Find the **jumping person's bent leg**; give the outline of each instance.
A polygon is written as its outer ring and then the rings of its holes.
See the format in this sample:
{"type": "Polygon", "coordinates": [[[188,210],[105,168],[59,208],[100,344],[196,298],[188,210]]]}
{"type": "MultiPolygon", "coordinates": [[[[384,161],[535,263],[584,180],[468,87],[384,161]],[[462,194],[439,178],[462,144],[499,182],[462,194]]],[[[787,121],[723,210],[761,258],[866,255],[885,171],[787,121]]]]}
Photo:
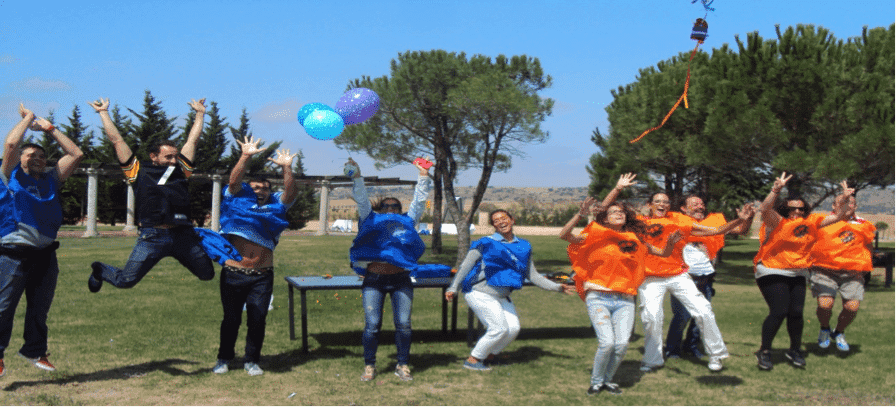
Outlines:
{"type": "Polygon", "coordinates": [[[497,348],[498,343],[508,334],[509,328],[500,299],[492,295],[474,290],[465,294],[465,299],[471,309],[480,320],[486,328],[486,332],[477,342],[471,352],[471,356],[480,360],[487,358],[489,354],[493,354],[493,348],[497,348]]]}
{"type": "Polygon", "coordinates": [[[103,263],[99,263],[102,270],[101,275],[103,280],[119,288],[131,288],[141,281],[150,270],[163,258],[171,254],[171,239],[167,229],[141,228],[136,243],[124,268],[120,269],[103,263]]]}
{"type": "Polygon", "coordinates": [[[172,239],[174,243],[172,255],[185,267],[193,274],[203,281],[208,281],[214,279],[214,271],[213,262],[204,250],[201,243],[201,239],[192,227],[179,227],[172,230],[172,239]]]}
{"type": "Polygon", "coordinates": [[[723,340],[722,335],[717,325],[713,311],[709,302],[698,290],[692,279],[688,276],[683,274],[669,279],[671,293],[675,297],[686,307],[697,325],[700,329],[705,349],[709,356],[717,358],[727,358],[729,354],[723,340]]]}
{"type": "Polygon", "coordinates": [[[645,334],[644,342],[645,352],[642,361],[642,365],[649,367],[656,367],[664,365],[662,350],[662,330],[664,321],[663,306],[663,300],[667,287],[667,278],[663,277],[647,277],[638,290],[638,295],[641,305],[641,316],[645,334]]]}

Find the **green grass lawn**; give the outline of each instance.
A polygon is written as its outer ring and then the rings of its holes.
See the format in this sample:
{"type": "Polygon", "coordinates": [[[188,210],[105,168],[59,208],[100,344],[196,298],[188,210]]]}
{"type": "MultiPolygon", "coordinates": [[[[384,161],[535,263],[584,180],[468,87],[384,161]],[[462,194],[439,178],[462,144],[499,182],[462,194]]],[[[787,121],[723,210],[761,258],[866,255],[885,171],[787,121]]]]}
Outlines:
{"type": "MultiPolygon", "coordinates": [[[[637,370],[643,351],[643,331],[639,320],[626,358],[616,377],[625,392],[620,396],[601,394],[593,398],[585,395],[597,341],[580,298],[560,295],[529,287],[513,295],[524,330],[505,352],[507,363],[485,373],[471,372],[460,367],[469,350],[464,330],[444,336],[441,331],[440,289],[417,289],[413,314],[414,336],[411,359],[413,382],[400,382],[393,374],[395,355],[390,309],[387,302],[378,360],[378,375],[373,382],[359,382],[363,367],[361,340],[363,318],[359,291],[309,291],[310,354],[300,352],[301,341],[290,341],[285,275],[351,274],[346,259],[351,236],[284,236],[276,253],[275,308],[269,315],[261,363],[265,375],[251,378],[238,368],[224,375],[211,374],[217,351],[221,310],[217,280],[202,283],[174,260],[163,260],[137,287],[123,291],[106,284],[98,294],[89,293],[86,286],[90,262],[97,260],[123,266],[135,238],[61,239],[59,283],[49,321],[51,361],[59,368],[54,374],[40,371],[14,355],[21,345],[24,302],[19,306],[6,362],[6,375],[0,379],[1,405],[282,405],[816,405],[894,405],[894,290],[882,288],[883,274],[877,269],[860,313],[846,334],[853,349],[848,355],[818,349],[814,343],[818,328],[813,298],[807,298],[804,341],[808,365],[805,370],[790,367],[776,349],[772,372],[758,371],[753,353],[758,348],[760,325],[768,310],[752,278],[751,260],[756,250],[755,240],[730,241],[720,266],[713,307],[731,355],[721,373],[709,373],[705,360],[671,360],[658,372],[643,375],[637,370]]],[[[532,237],[537,267],[543,272],[570,271],[564,243],[555,237],[532,237]]],[[[453,263],[455,244],[446,238],[445,255],[424,255],[423,262],[453,263]]],[[[783,326],[774,344],[778,350],[789,341],[783,326]]],[[[466,307],[461,299],[459,323],[465,327],[466,307]]],[[[237,341],[237,355],[241,358],[245,332],[237,341]]]]}

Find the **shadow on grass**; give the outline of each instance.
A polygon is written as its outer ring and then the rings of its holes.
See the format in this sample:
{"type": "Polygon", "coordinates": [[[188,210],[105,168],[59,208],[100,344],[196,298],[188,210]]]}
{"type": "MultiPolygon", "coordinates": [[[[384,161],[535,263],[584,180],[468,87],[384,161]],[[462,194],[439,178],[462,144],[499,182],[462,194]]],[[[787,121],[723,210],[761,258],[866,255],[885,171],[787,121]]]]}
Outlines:
{"type": "Polygon", "coordinates": [[[23,387],[51,384],[61,385],[109,380],[117,380],[143,377],[149,372],[160,371],[173,376],[190,376],[208,373],[210,368],[205,368],[194,371],[185,371],[176,365],[198,365],[198,362],[179,359],[167,359],[162,361],[156,361],[87,373],[68,375],[57,373],[55,378],[51,380],[19,381],[10,383],[2,390],[13,391],[23,387]]]}
{"type": "Polygon", "coordinates": [[[839,351],[836,347],[833,340],[829,348],[825,349],[819,347],[817,343],[805,343],[804,345],[807,353],[819,358],[836,357],[840,359],[847,359],[853,355],[862,353],[861,346],[860,344],[850,344],[850,350],[846,352],[839,351]]]}
{"type": "Polygon", "coordinates": [[[260,359],[259,364],[264,370],[274,372],[282,373],[291,371],[295,367],[300,366],[310,361],[315,360],[343,359],[348,358],[362,358],[364,355],[342,348],[334,348],[327,346],[322,346],[310,350],[309,353],[305,353],[298,349],[273,355],[262,355],[260,359]]]}

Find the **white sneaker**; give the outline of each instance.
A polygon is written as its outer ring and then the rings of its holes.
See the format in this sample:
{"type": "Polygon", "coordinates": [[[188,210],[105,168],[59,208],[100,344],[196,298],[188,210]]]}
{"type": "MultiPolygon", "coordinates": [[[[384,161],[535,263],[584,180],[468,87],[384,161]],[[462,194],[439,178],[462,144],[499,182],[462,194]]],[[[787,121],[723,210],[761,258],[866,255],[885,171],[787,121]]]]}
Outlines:
{"type": "Polygon", "coordinates": [[[229,361],[225,360],[221,360],[219,359],[216,364],[212,370],[213,373],[218,374],[223,374],[228,372],[229,371],[228,364],[229,361]]]}
{"type": "Polygon", "coordinates": [[[849,344],[846,342],[844,333],[841,333],[834,337],[836,345],[838,349],[839,350],[843,352],[848,352],[850,349],[849,344]]]}
{"type": "Polygon", "coordinates": [[[830,337],[831,331],[828,329],[821,329],[818,336],[818,343],[819,347],[823,349],[827,349],[830,345],[830,337]]]}
{"type": "Polygon", "coordinates": [[[250,376],[256,376],[263,375],[264,371],[255,363],[248,362],[244,363],[244,368],[250,376]]]}
{"type": "Polygon", "coordinates": [[[707,366],[710,371],[717,372],[722,370],[723,369],[723,365],[720,357],[710,357],[710,358],[709,362],[707,366]]]}

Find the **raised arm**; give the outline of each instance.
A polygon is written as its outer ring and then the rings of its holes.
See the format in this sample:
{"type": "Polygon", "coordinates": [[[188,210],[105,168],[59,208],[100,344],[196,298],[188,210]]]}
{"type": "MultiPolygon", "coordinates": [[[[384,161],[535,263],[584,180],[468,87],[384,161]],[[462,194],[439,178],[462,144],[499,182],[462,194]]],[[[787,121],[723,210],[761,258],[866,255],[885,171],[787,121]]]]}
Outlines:
{"type": "Polygon", "coordinates": [[[236,195],[242,189],[242,181],[246,171],[247,163],[251,156],[264,150],[258,146],[263,141],[258,138],[253,139],[251,136],[247,136],[242,142],[238,140],[235,142],[241,147],[241,154],[237,162],[231,170],[228,186],[228,192],[232,195],[236,195]]]}
{"type": "Polygon", "coordinates": [[[432,188],[432,179],[429,174],[429,170],[424,168],[419,163],[413,162],[414,166],[418,169],[418,179],[413,198],[408,209],[408,215],[413,219],[415,224],[418,222],[420,217],[425,209],[425,202],[432,188]]]}
{"type": "Polygon", "coordinates": [[[782,216],[776,211],[774,207],[777,201],[778,196],[783,188],[792,176],[793,175],[788,176],[786,172],[782,172],[782,175],[775,180],[770,192],[760,206],[760,215],[768,233],[775,229],[775,228],[782,218],[782,216]]]}
{"type": "Polygon", "coordinates": [[[368,196],[363,177],[362,178],[360,166],[352,159],[350,157],[346,165],[352,164],[357,169],[352,177],[353,179],[353,198],[355,201],[357,206],[359,217],[359,225],[372,212],[372,208],[368,196]]]}
{"type": "Polygon", "coordinates": [[[848,187],[846,180],[843,180],[840,184],[843,190],[836,198],[835,212],[827,216],[823,219],[819,227],[824,227],[845,219],[848,211],[848,206],[847,204],[849,197],[855,193],[854,189],[848,187]]]}
{"type": "Polygon", "coordinates": [[[580,204],[580,209],[564,226],[561,230],[559,236],[560,239],[568,241],[570,243],[577,244],[582,242],[586,239],[580,236],[572,234],[572,231],[576,224],[589,213],[591,206],[595,203],[596,199],[589,196],[580,204]]]}
{"type": "Polygon", "coordinates": [[[65,154],[58,161],[56,167],[60,182],[64,182],[74,171],[84,156],[82,150],[71,140],[63,133],[57,129],[47,120],[43,118],[37,118],[31,126],[32,130],[38,131],[42,131],[51,136],[59,145],[65,154]]]}
{"type": "Polygon", "coordinates": [[[298,194],[298,190],[292,168],[292,162],[297,154],[290,154],[290,149],[282,149],[277,151],[277,156],[274,158],[268,158],[268,160],[280,166],[283,172],[284,191],[280,199],[282,204],[288,204],[293,202],[296,198],[298,194]]]}
{"type": "Polygon", "coordinates": [[[25,108],[23,104],[20,103],[19,110],[22,120],[13,127],[8,134],[5,141],[2,164],[0,170],[8,181],[11,176],[12,171],[19,162],[20,156],[19,147],[26,131],[28,129],[35,117],[33,112],[25,108]]]}
{"type": "Polygon", "coordinates": [[[754,217],[756,212],[754,207],[752,203],[747,203],[742,207],[737,210],[738,217],[744,219],[740,226],[736,228],[729,233],[740,235],[746,235],[749,231],[753,222],[754,217]],[[742,213],[746,214],[746,218],[741,216],[742,213]]]}
{"type": "Polygon", "coordinates": [[[616,200],[621,191],[628,187],[635,185],[634,179],[635,179],[637,174],[633,173],[628,173],[620,175],[616,185],[607,195],[601,203],[601,208],[604,208],[616,200]]]}
{"type": "Polygon", "coordinates": [[[118,159],[119,163],[124,163],[131,158],[133,154],[131,150],[124,141],[117,128],[114,124],[108,112],[110,103],[108,98],[104,100],[102,98],[93,102],[89,102],[90,106],[94,108],[99,115],[103,123],[104,132],[108,140],[112,143],[118,159]]]}
{"type": "Polygon", "coordinates": [[[692,225],[692,230],[691,235],[700,237],[707,236],[720,235],[730,233],[736,233],[746,225],[746,229],[749,230],[749,226],[755,213],[751,204],[746,204],[745,206],[737,211],[738,215],[738,219],[733,220],[719,227],[711,227],[694,223],[692,225]]]}
{"type": "Polygon", "coordinates": [[[181,149],[180,154],[192,162],[194,158],[197,145],[203,128],[204,116],[206,109],[204,105],[205,97],[197,101],[192,99],[189,104],[196,113],[194,122],[189,133],[186,141],[181,149]]]}

